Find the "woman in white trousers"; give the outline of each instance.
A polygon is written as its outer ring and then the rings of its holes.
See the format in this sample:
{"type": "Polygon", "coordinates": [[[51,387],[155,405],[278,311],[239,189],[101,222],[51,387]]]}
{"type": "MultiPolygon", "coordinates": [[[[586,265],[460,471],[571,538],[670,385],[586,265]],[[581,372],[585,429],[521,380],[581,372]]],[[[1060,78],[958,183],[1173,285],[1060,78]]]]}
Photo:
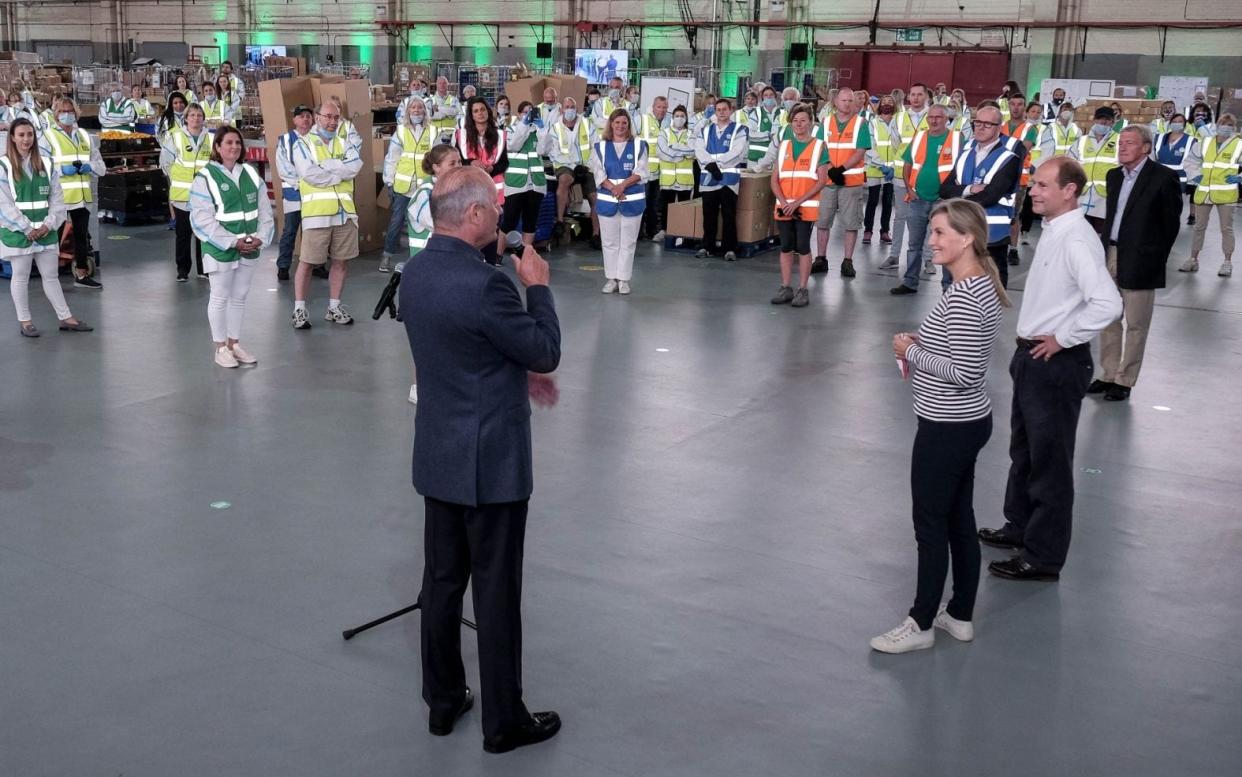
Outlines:
{"type": "Polygon", "coordinates": [[[211,284],[207,312],[215,349],[215,364],[233,369],[241,364],[256,364],[257,359],[240,346],[240,340],[246,299],[259,258],[259,250],[272,242],[275,230],[272,209],[262,177],[249,165],[241,161],[244,151],[242,134],[234,127],[222,126],[214,134],[211,162],[195,178],[191,188],[190,221],[195,234],[204,246],[204,268],[211,284]]]}
{"type": "Polygon", "coordinates": [[[57,171],[52,163],[37,152],[35,128],[28,118],[16,118],[9,126],[10,142],[4,156],[0,158],[0,257],[11,264],[10,292],[15,306],[21,335],[32,338],[41,336],[32,319],[29,303],[29,281],[33,265],[38,267],[44,292],[54,309],[62,331],[92,331],[92,327],[73,317],[67,304],[58,277],[59,250],[58,231],[67,214],[57,171]]]}
{"type": "Polygon", "coordinates": [[[601,291],[606,294],[614,293],[629,294],[635,253],[645,207],[646,182],[648,177],[648,151],[646,142],[635,138],[628,112],[621,108],[613,111],[602,134],[603,139],[594,146],[590,161],[597,191],[597,202],[606,282],[601,291]]]}

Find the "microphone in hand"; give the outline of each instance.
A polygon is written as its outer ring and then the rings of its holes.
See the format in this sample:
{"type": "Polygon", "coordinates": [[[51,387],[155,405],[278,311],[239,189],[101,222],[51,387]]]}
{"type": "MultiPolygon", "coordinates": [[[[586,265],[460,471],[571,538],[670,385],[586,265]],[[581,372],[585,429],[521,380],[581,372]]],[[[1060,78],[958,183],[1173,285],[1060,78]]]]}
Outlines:
{"type": "Polygon", "coordinates": [[[550,268],[546,261],[530,246],[525,246],[520,256],[516,254],[512,254],[517,275],[519,280],[525,287],[538,286],[548,286],[550,279],[550,268]]]}

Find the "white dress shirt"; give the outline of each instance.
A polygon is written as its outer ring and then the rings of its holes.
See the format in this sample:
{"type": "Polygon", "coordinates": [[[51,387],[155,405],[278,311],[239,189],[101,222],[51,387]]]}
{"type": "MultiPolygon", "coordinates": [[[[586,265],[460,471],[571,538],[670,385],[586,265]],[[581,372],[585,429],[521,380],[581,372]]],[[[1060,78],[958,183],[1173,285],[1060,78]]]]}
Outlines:
{"type": "Polygon", "coordinates": [[[1116,285],[1106,269],[1104,248],[1099,237],[1078,207],[1051,219],[1045,218],[1042,233],[1027,278],[1017,325],[1017,335],[1028,340],[1051,333],[1064,349],[1087,342],[1120,317],[1122,310],[1121,298],[1116,285]]]}
{"type": "Polygon", "coordinates": [[[1123,214],[1137,178],[1146,162],[1146,157],[1141,157],[1137,165],[1132,169],[1122,165],[1123,182],[1119,192],[1118,199],[1110,236],[1110,241],[1117,241],[1123,214]]]}

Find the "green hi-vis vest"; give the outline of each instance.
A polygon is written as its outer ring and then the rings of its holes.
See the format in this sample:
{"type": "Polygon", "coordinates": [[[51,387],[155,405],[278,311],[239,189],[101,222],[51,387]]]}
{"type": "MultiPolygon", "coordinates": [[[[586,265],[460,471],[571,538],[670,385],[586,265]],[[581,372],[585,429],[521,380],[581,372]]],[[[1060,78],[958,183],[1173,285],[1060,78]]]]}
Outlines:
{"type": "Polygon", "coordinates": [[[508,152],[509,165],[504,175],[504,183],[506,188],[517,190],[524,189],[530,184],[534,184],[537,190],[542,193],[546,190],[546,178],[542,161],[537,150],[538,140],[536,132],[532,130],[519,152],[508,152]]]}
{"type": "MultiPolygon", "coordinates": [[[[333,187],[318,187],[310,184],[302,178],[299,183],[302,205],[301,210],[302,218],[327,217],[334,216],[342,210],[349,215],[356,215],[356,209],[353,197],[354,180],[345,180],[333,187]]],[[[339,136],[333,138],[330,147],[316,133],[312,132],[305,136],[302,140],[308,147],[316,164],[329,158],[344,159],[345,153],[345,143],[339,136]]]]}
{"type": "MultiPolygon", "coordinates": [[[[259,208],[259,196],[267,196],[265,184],[252,166],[238,162],[243,171],[236,183],[219,163],[212,162],[199,174],[205,181],[215,208],[215,219],[226,231],[239,237],[256,234],[258,230],[259,208]]],[[[203,251],[219,262],[236,262],[242,257],[238,248],[223,250],[208,241],[203,241],[203,251]]]]}
{"type": "Polygon", "coordinates": [[[402,147],[402,153],[395,170],[393,188],[397,193],[405,195],[413,189],[416,184],[428,177],[423,171],[422,164],[425,155],[429,152],[436,137],[432,130],[424,129],[417,140],[408,125],[402,124],[397,129],[396,136],[402,147]]]}
{"type": "MultiPolygon", "coordinates": [[[[417,228],[414,217],[408,217],[407,222],[407,232],[409,241],[410,256],[412,257],[426,247],[433,230],[425,230],[417,228]]],[[[416,203],[420,194],[426,192],[429,198],[433,186],[433,181],[421,181],[412,197],[412,202],[416,203]]]]}
{"type": "MultiPolygon", "coordinates": [[[[44,172],[28,177],[22,174],[19,182],[16,177],[23,171],[14,171],[7,157],[1,157],[0,168],[8,179],[9,191],[18,209],[35,225],[41,224],[47,217],[50,206],[51,186],[50,173],[52,161],[45,157],[41,157],[44,172]]],[[[26,234],[5,228],[0,228],[0,242],[11,248],[26,248],[36,243],[41,246],[52,246],[58,242],[57,230],[52,230],[37,241],[31,241],[26,234]]]]}
{"type": "Polygon", "coordinates": [[[211,136],[205,129],[201,130],[197,142],[182,125],[175,125],[169,132],[170,143],[175,146],[177,153],[169,173],[169,198],[171,202],[187,203],[190,198],[190,192],[194,177],[207,166],[211,155],[211,136]]]}

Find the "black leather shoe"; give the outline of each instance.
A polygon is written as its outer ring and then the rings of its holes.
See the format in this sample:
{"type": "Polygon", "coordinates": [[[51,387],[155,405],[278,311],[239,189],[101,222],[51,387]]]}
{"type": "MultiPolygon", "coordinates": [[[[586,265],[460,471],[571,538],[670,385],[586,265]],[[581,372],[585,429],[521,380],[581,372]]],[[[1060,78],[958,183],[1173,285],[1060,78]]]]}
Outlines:
{"type": "Polygon", "coordinates": [[[460,718],[473,707],[474,699],[471,690],[467,686],[464,698],[457,712],[451,716],[431,714],[429,721],[429,731],[432,735],[445,736],[451,734],[456,722],[460,718]]]}
{"type": "Polygon", "coordinates": [[[277,280],[282,281],[286,281],[290,279],[290,274],[288,268],[278,268],[277,280]]]}
{"type": "Polygon", "coordinates": [[[1105,391],[1104,398],[1107,401],[1124,401],[1129,399],[1131,391],[1129,387],[1113,384],[1105,391]]]}
{"type": "Polygon", "coordinates": [[[1059,580],[1059,573],[1043,571],[1033,566],[1018,556],[1016,556],[1006,561],[995,561],[990,563],[988,567],[990,573],[1001,578],[1024,581],[1054,581],[1059,580]]]}
{"type": "Polygon", "coordinates": [[[555,711],[534,712],[527,723],[512,732],[494,737],[484,737],[484,751],[491,753],[504,753],[526,745],[536,744],[552,738],[561,729],[561,719],[555,711]]]}
{"type": "Polygon", "coordinates": [[[1115,384],[1098,379],[1092,381],[1087,390],[1087,394],[1100,394],[1104,393],[1115,384]]]}
{"type": "Polygon", "coordinates": [[[890,289],[889,293],[892,295],[908,295],[917,294],[918,290],[902,284],[890,289]]]}
{"type": "Polygon", "coordinates": [[[1024,546],[1023,541],[1015,539],[1003,529],[982,528],[977,533],[979,541],[989,546],[1006,549],[1022,549],[1024,546]]]}
{"type": "Polygon", "coordinates": [[[829,269],[829,264],[825,256],[819,256],[814,259],[812,263],[810,272],[813,274],[827,273],[829,269]]]}

